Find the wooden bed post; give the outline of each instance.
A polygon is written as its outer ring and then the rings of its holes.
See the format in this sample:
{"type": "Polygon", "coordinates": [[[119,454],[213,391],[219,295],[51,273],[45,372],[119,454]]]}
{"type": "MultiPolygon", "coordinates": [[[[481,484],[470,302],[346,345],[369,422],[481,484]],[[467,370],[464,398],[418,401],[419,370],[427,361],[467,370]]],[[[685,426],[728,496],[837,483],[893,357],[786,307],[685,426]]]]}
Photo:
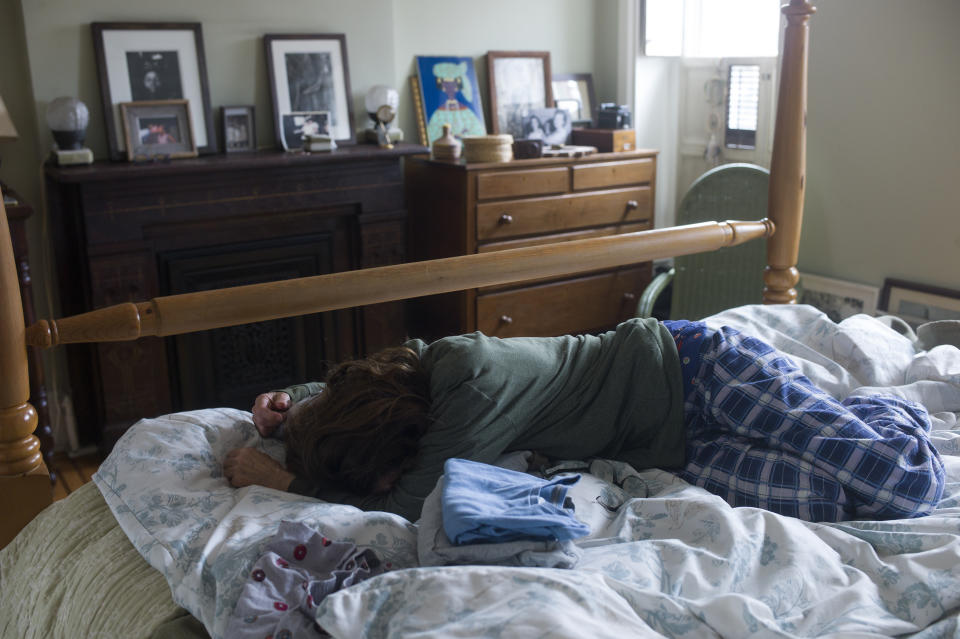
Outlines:
{"type": "Polygon", "coordinates": [[[24,319],[12,246],[5,209],[0,198],[0,547],[6,546],[20,530],[44,508],[52,502],[52,490],[47,469],[43,462],[38,438],[32,434],[37,424],[37,414],[33,406],[29,404],[29,384],[24,319]]]}
{"type": "Polygon", "coordinates": [[[767,244],[767,266],[764,273],[764,303],[796,303],[797,292],[794,287],[799,279],[797,264],[804,201],[808,39],[809,35],[809,18],[816,10],[807,0],[793,0],[781,10],[788,20],[785,34],[771,168],[771,178],[768,205],[768,215],[776,225],[776,231],[767,244]]]}

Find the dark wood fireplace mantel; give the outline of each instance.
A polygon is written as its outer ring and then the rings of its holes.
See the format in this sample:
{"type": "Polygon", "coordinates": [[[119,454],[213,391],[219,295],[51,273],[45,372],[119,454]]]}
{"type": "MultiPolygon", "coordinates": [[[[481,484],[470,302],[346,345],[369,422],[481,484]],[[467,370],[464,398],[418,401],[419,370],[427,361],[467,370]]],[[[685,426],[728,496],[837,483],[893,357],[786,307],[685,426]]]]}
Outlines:
{"type": "MultiPolygon", "coordinates": [[[[62,315],[70,315],[110,304],[148,299],[156,296],[398,263],[404,260],[406,214],[404,210],[401,159],[427,149],[413,145],[399,145],[390,150],[358,145],[323,154],[293,154],[278,152],[212,156],[161,163],[129,164],[100,162],[84,167],[46,167],[46,185],[62,315]]],[[[330,362],[370,352],[405,339],[403,304],[393,303],[167,338],[147,338],[133,342],[67,347],[71,387],[82,443],[101,442],[107,449],[136,418],[218,405],[249,408],[256,393],[320,376],[330,362]]]]}

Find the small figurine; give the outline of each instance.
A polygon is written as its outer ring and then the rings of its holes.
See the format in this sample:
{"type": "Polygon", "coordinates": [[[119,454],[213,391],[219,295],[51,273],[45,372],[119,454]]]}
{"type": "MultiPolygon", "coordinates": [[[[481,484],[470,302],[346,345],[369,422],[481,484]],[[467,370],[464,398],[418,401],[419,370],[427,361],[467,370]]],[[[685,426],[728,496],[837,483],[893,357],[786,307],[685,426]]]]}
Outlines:
{"type": "Polygon", "coordinates": [[[451,125],[446,123],[442,127],[443,134],[433,142],[432,149],[433,158],[437,160],[457,161],[461,155],[462,143],[452,134],[451,125]]]}

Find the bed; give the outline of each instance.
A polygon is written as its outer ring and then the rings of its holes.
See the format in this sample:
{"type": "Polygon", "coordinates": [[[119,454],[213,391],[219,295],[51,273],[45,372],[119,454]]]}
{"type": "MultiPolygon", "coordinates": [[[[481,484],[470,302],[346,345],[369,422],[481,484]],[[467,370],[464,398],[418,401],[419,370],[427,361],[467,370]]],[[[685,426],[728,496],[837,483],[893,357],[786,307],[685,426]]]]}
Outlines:
{"type": "Polygon", "coordinates": [[[304,523],[327,537],[374,551],[389,569],[380,575],[328,595],[314,613],[317,624],[334,637],[542,636],[547,637],[956,636],[960,611],[960,354],[957,323],[942,322],[912,330],[895,320],[856,316],[837,325],[811,307],[795,305],[796,264],[803,204],[807,29],[812,7],[802,0],[788,4],[768,215],[766,220],[710,223],[168,297],[110,307],[79,316],[24,326],[7,228],[0,229],[0,451],[0,544],[0,580],[4,595],[0,636],[18,636],[229,636],[230,616],[254,564],[283,521],[304,523]],[[214,408],[142,420],[123,437],[91,483],[51,506],[47,475],[33,431],[37,419],[28,401],[26,347],[162,336],[456,290],[554,276],[718,248],[768,236],[764,305],[730,309],[706,320],[757,335],[790,354],[816,383],[837,397],[880,390],[924,403],[932,415],[933,438],[948,468],[947,492],[933,515],[917,520],[813,524],[751,508],[737,508],[658,469],[640,472],[608,460],[572,461],[561,470],[583,474],[570,494],[592,533],[578,544],[579,559],[573,569],[495,565],[420,565],[423,523],[253,486],[235,491],[224,479],[219,463],[229,449],[250,444],[279,459],[283,445],[257,437],[248,412],[214,408]],[[276,302],[266,310],[259,301],[267,293],[276,302]]]}

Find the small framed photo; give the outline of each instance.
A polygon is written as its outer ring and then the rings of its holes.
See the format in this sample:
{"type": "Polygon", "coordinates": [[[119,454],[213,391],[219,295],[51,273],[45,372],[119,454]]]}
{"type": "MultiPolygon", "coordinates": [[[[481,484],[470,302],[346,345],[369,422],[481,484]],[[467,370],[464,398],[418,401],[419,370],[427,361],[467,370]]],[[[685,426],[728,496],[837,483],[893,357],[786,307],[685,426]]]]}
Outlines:
{"type": "Polygon", "coordinates": [[[572,131],[572,121],[568,111],[558,108],[542,108],[531,110],[529,114],[522,118],[522,136],[514,136],[520,139],[541,139],[545,145],[565,145],[572,131]]]}
{"type": "Polygon", "coordinates": [[[487,135],[480,92],[473,59],[469,57],[439,56],[416,56],[417,78],[415,101],[418,111],[417,123],[423,122],[424,130],[420,138],[422,144],[429,145],[443,135],[443,124],[450,124],[452,134],[458,137],[480,135],[487,135]]]}
{"type": "Polygon", "coordinates": [[[119,104],[124,124],[124,137],[127,161],[143,160],[159,158],[170,159],[196,157],[198,153],[193,134],[190,111],[187,100],[164,100],[124,103],[119,104]]]}
{"type": "Polygon", "coordinates": [[[216,136],[210,101],[201,27],[200,23],[91,23],[92,32],[110,155],[113,161],[129,158],[124,135],[124,122],[119,105],[123,103],[165,100],[185,100],[189,105],[191,120],[195,125],[194,139],[199,154],[216,152],[216,136]]]}
{"type": "Polygon", "coordinates": [[[825,313],[832,321],[837,322],[859,313],[874,315],[877,308],[879,288],[861,284],[804,273],[801,275],[798,299],[798,303],[812,305],[825,313]]]}
{"type": "Polygon", "coordinates": [[[591,128],[596,118],[596,102],[592,74],[588,73],[580,73],[578,74],[554,74],[552,78],[552,87],[554,106],[566,110],[569,114],[574,126],[591,128]]]}
{"type": "Polygon", "coordinates": [[[951,289],[895,279],[887,278],[884,283],[880,298],[880,307],[884,312],[899,316],[914,327],[927,322],[943,320],[960,319],[960,290],[951,289]]]}
{"type": "Polygon", "coordinates": [[[330,111],[316,111],[314,112],[300,112],[284,114],[283,119],[283,134],[282,143],[285,150],[294,150],[303,148],[305,137],[312,135],[331,135],[330,120],[330,111]]]}
{"type": "Polygon", "coordinates": [[[350,85],[345,34],[266,34],[264,38],[268,76],[273,100],[275,132],[278,142],[286,149],[302,148],[302,142],[293,147],[287,135],[288,127],[307,114],[326,113],[328,132],[338,144],[354,144],[352,98],[350,85]]]}
{"type": "Polygon", "coordinates": [[[241,106],[221,106],[221,119],[223,131],[224,149],[226,153],[243,152],[252,152],[256,150],[255,109],[251,104],[241,106]]]}
{"type": "Polygon", "coordinates": [[[490,95],[492,132],[496,134],[510,134],[517,138],[523,138],[523,120],[535,109],[541,109],[553,106],[553,101],[549,52],[497,51],[489,51],[487,55],[488,77],[490,95]]]}

